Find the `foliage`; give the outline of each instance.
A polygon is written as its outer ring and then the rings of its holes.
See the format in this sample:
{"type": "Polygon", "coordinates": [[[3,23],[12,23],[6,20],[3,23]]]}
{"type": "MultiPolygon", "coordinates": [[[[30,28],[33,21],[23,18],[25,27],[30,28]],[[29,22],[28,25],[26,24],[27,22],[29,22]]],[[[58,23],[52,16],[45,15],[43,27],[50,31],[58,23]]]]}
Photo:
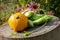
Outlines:
{"type": "Polygon", "coordinates": [[[60,0],[23,0],[25,1],[21,0],[24,1],[23,2],[19,1],[20,2],[22,3],[20,3],[22,6],[23,3],[24,2],[29,3],[30,2],[33,1],[40,4],[40,8],[44,9],[48,11],[52,10],[53,12],[54,10],[55,16],[56,16],[60,17],[59,14],[60,16],[60,0]],[[28,1],[28,2],[27,2],[27,1],[28,1]]]}
{"type": "Polygon", "coordinates": [[[4,22],[8,19],[6,18],[10,18],[9,17],[14,10],[15,4],[9,3],[7,1],[7,5],[4,1],[0,1],[0,22],[4,22]]]}

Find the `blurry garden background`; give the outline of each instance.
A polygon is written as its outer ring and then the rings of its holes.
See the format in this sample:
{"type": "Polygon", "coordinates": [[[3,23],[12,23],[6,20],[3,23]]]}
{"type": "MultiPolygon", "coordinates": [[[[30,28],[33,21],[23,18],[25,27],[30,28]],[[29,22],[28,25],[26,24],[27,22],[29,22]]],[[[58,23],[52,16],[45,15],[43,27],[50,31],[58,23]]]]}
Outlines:
{"type": "Polygon", "coordinates": [[[33,1],[41,5],[38,7],[40,8],[47,11],[47,12],[52,13],[50,12],[54,13],[54,15],[60,18],[60,0],[0,0],[0,25],[7,21],[7,20],[11,14],[11,12],[12,14],[15,9],[16,8],[21,7],[30,2],[33,1]]]}

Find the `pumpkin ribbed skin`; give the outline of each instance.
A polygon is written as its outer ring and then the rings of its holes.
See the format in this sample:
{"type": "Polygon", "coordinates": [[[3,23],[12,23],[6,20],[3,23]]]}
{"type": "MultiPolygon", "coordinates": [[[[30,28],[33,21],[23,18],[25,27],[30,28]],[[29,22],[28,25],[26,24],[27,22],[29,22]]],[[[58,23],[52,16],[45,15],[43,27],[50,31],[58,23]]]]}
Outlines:
{"type": "Polygon", "coordinates": [[[28,27],[28,19],[25,15],[18,13],[14,13],[16,14],[12,14],[9,19],[8,22],[10,26],[10,28],[14,30],[15,31],[22,31],[26,28],[28,27]]]}

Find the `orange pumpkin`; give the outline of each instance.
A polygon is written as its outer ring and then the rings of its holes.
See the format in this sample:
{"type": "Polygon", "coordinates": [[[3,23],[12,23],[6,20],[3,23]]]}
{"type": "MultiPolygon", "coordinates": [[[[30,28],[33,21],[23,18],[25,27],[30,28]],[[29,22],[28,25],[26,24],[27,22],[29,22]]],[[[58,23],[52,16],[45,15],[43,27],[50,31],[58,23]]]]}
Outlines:
{"type": "Polygon", "coordinates": [[[22,31],[26,28],[28,27],[28,19],[24,14],[18,13],[14,13],[16,14],[12,14],[9,19],[8,22],[10,26],[10,28],[14,30],[15,31],[22,31]]]}

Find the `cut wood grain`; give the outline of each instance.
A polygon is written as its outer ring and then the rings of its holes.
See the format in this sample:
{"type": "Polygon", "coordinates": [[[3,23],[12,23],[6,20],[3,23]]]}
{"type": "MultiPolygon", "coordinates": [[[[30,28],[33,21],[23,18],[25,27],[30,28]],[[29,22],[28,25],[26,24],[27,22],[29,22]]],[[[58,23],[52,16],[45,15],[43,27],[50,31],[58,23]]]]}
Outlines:
{"type": "MultiPolygon", "coordinates": [[[[49,22],[46,24],[46,26],[37,31],[32,33],[28,36],[25,38],[23,36],[23,38],[19,35],[17,35],[22,33],[17,33],[16,35],[12,35],[11,37],[10,33],[13,32],[14,32],[14,31],[10,29],[9,25],[6,23],[6,24],[1,26],[0,29],[0,40],[43,40],[41,39],[46,37],[43,35],[43,34],[46,34],[54,29],[60,25],[60,21],[59,18],[56,17],[54,18],[49,22]],[[42,38],[42,34],[43,36],[42,38]]],[[[31,30],[32,30],[32,29],[31,28],[31,30]]],[[[46,40],[47,40],[47,39],[46,38],[46,40]]]]}

